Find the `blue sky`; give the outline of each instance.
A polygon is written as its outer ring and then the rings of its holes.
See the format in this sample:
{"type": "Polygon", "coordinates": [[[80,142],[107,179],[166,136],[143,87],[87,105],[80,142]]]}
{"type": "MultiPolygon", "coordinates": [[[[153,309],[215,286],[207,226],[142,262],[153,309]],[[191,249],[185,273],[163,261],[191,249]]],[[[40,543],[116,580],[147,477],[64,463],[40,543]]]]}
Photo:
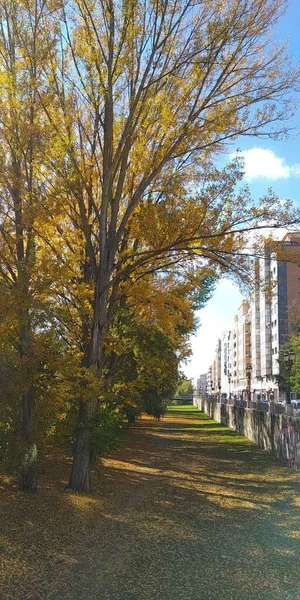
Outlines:
{"type": "MultiPolygon", "coordinates": [[[[264,195],[271,186],[282,199],[288,198],[292,199],[296,205],[300,206],[300,97],[299,100],[299,109],[291,125],[296,129],[287,140],[275,140],[255,138],[242,138],[231,145],[231,153],[238,148],[242,150],[244,154],[246,175],[245,179],[249,186],[254,197],[259,197],[264,195]]],[[[191,338],[191,343],[193,355],[189,363],[183,366],[183,370],[188,377],[198,377],[201,373],[205,373],[214,358],[214,352],[217,340],[221,332],[231,328],[234,316],[243,297],[238,289],[232,282],[225,280],[219,284],[213,297],[208,303],[205,308],[197,313],[200,325],[196,335],[191,338]]],[[[291,0],[287,12],[278,25],[277,29],[278,39],[288,40],[289,46],[289,53],[293,55],[293,62],[300,62],[300,0],[291,0]]]]}

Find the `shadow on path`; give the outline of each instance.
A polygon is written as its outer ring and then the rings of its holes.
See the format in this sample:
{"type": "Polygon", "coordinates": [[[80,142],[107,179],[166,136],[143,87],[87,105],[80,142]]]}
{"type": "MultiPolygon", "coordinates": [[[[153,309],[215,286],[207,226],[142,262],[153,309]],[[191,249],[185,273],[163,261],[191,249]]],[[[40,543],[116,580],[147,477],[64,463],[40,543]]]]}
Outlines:
{"type": "MultiPolygon", "coordinates": [[[[12,493],[8,517],[2,519],[0,551],[6,562],[14,566],[14,575],[7,570],[3,582],[1,599],[64,600],[300,600],[299,523],[299,474],[281,466],[275,459],[232,431],[218,424],[192,407],[181,412],[177,408],[159,423],[141,419],[128,435],[125,447],[105,458],[92,498],[60,493],[56,483],[44,489],[31,506],[22,496],[12,493]],[[23,503],[23,523],[14,523],[14,515],[20,508],[19,502],[23,503]],[[17,527],[23,530],[24,548],[17,527]]],[[[63,481],[63,464],[57,479],[63,481]]]]}

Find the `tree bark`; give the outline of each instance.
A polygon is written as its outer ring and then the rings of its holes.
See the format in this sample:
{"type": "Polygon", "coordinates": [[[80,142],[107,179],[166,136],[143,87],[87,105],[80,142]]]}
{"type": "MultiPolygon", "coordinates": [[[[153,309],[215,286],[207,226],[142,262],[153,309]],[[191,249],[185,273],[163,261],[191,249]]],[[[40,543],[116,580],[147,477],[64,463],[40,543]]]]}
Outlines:
{"type": "Polygon", "coordinates": [[[92,456],[92,452],[90,444],[90,432],[87,428],[85,423],[84,425],[79,425],[76,438],[76,442],[70,479],[67,488],[80,493],[90,493],[91,489],[90,482],[90,465],[92,456]]]}
{"type": "Polygon", "coordinates": [[[80,493],[88,493],[91,491],[90,478],[90,468],[93,451],[91,444],[91,440],[92,434],[91,427],[97,413],[97,400],[90,400],[89,402],[80,402],[79,421],[76,438],[76,443],[73,457],[73,461],[70,479],[67,488],[80,493]]]}
{"type": "Polygon", "coordinates": [[[23,413],[22,436],[22,443],[20,464],[19,481],[20,490],[28,492],[37,492],[37,446],[33,438],[32,423],[32,394],[29,392],[24,392],[22,396],[23,413]]]}
{"type": "MultiPolygon", "coordinates": [[[[90,483],[90,467],[93,451],[91,446],[92,430],[92,426],[97,415],[98,401],[96,398],[85,402],[81,400],[80,405],[78,426],[76,438],[76,442],[70,479],[67,488],[80,493],[89,493],[91,488],[90,483]]],[[[104,346],[104,342],[107,326],[107,316],[106,312],[107,298],[107,287],[101,290],[100,286],[96,284],[95,298],[94,320],[89,344],[83,343],[85,354],[83,361],[83,366],[94,369],[96,377],[100,379],[102,371],[102,362],[104,346]]]]}
{"type": "MultiPolygon", "coordinates": [[[[91,492],[90,474],[90,468],[93,451],[91,446],[92,428],[93,423],[97,414],[98,400],[95,399],[84,402],[82,399],[79,404],[79,412],[75,446],[71,473],[69,482],[66,488],[83,494],[91,492]]],[[[102,295],[102,303],[101,300],[101,290],[98,282],[95,286],[95,300],[93,324],[91,330],[84,320],[82,324],[82,346],[84,353],[82,361],[82,366],[86,368],[93,368],[95,373],[99,378],[101,373],[100,362],[103,348],[100,323],[101,305],[106,307],[107,296],[107,292],[102,295]]],[[[91,274],[86,262],[84,270],[84,281],[90,281],[91,274]]]]}

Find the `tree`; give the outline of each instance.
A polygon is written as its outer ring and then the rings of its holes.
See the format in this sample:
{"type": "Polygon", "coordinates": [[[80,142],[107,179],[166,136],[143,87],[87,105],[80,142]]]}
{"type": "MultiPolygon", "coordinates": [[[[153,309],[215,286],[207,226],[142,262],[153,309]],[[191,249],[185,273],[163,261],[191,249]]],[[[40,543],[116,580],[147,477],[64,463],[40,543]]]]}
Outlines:
{"type": "Polygon", "coordinates": [[[143,322],[141,317],[137,318],[129,309],[122,308],[116,315],[110,330],[107,347],[108,353],[105,374],[106,381],[105,402],[118,407],[123,407],[126,411],[129,406],[140,412],[146,408],[149,415],[149,404],[145,403],[151,389],[159,404],[173,396],[178,378],[178,369],[181,347],[184,343],[181,336],[176,342],[170,337],[167,328],[163,333],[156,325],[143,322]]]}
{"type": "Polygon", "coordinates": [[[290,347],[289,349],[294,351],[295,355],[295,359],[291,371],[291,387],[292,391],[299,392],[300,390],[300,335],[292,335],[290,342],[290,347]]]}
{"type": "Polygon", "coordinates": [[[193,386],[191,380],[190,380],[185,377],[183,377],[176,391],[176,395],[178,396],[189,397],[193,396],[193,386]]]}
{"type": "MultiPolygon", "coordinates": [[[[278,362],[279,364],[279,373],[276,379],[279,386],[280,391],[285,392],[294,391],[299,393],[300,387],[300,317],[298,303],[294,300],[288,308],[288,312],[289,316],[288,321],[288,331],[285,337],[285,342],[280,350],[278,362]],[[290,353],[290,351],[294,351],[294,359],[292,364],[287,363],[284,356],[286,353],[290,353]]],[[[296,250],[295,255],[295,262],[298,262],[299,256],[299,251],[296,250]]]]}
{"type": "Polygon", "coordinates": [[[37,451],[33,418],[35,364],[34,333],[39,321],[41,306],[39,299],[42,288],[40,264],[37,254],[36,229],[42,235],[43,211],[47,196],[47,165],[51,136],[49,123],[45,117],[42,99],[45,94],[50,97],[50,91],[47,85],[47,59],[53,45],[53,36],[49,27],[49,12],[53,10],[55,3],[42,0],[3,0],[0,10],[0,75],[1,81],[0,116],[0,187],[1,191],[0,210],[0,271],[1,311],[3,330],[2,342],[6,347],[11,363],[6,360],[3,369],[8,368],[14,381],[12,387],[19,398],[15,405],[20,424],[22,441],[20,475],[20,487],[25,490],[34,491],[37,485],[36,464],[37,451]]]}
{"type": "Polygon", "coordinates": [[[151,416],[159,420],[163,416],[166,414],[168,401],[170,401],[172,396],[172,392],[168,389],[165,394],[161,395],[158,391],[156,386],[150,386],[144,390],[142,394],[143,406],[146,413],[151,416]]]}
{"type": "MultiPolygon", "coordinates": [[[[83,365],[101,379],[103,372],[105,344],[116,306],[120,285],[139,269],[162,270],[172,265],[201,259],[219,272],[230,271],[246,276],[248,257],[243,254],[245,232],[265,226],[267,220],[275,227],[295,220],[295,216],[273,194],[258,203],[251,201],[246,191],[234,194],[234,184],[241,176],[240,165],[232,165],[219,172],[211,167],[211,158],[224,147],[224,143],[239,135],[276,134],[284,129],[273,126],[287,117],[291,105],[287,103],[287,95],[299,74],[289,67],[282,48],[271,44],[269,36],[281,13],[286,2],[263,0],[239,0],[229,4],[222,1],[116,0],[94,1],[74,0],[65,4],[63,11],[61,55],[53,66],[53,78],[57,86],[55,119],[48,102],[45,109],[52,125],[61,136],[62,154],[55,164],[56,176],[61,178],[62,198],[70,219],[62,234],[70,237],[70,231],[82,231],[84,247],[80,257],[83,281],[91,296],[90,313],[82,326],[83,365]],[[190,195],[194,185],[198,193],[190,195]]],[[[89,491],[90,424],[97,417],[97,397],[81,405],[70,487],[79,491],[89,491]]]]}

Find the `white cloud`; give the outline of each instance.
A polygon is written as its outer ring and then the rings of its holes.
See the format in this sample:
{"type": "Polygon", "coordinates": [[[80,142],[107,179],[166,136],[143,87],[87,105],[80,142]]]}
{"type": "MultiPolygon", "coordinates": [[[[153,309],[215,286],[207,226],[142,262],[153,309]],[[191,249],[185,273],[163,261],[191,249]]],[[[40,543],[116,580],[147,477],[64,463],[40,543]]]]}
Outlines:
{"type": "MultiPolygon", "coordinates": [[[[287,165],[284,158],[278,156],[271,150],[255,147],[248,150],[242,151],[239,154],[244,158],[245,164],[245,179],[248,181],[252,181],[255,179],[267,179],[271,180],[286,179],[292,176],[300,176],[300,164],[287,165]]],[[[231,154],[230,157],[233,158],[237,154],[231,154]]]]}

